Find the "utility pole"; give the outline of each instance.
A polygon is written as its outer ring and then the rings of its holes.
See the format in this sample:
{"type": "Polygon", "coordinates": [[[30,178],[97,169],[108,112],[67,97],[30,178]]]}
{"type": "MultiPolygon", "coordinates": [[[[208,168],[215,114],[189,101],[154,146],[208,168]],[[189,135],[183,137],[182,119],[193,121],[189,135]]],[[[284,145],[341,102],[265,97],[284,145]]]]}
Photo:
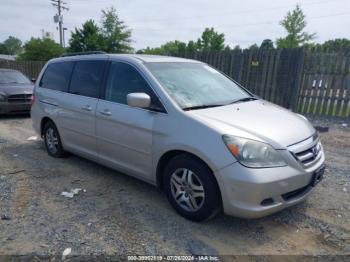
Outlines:
{"type": "Polygon", "coordinates": [[[69,29],[65,27],[64,26],[62,30],[63,34],[63,46],[65,49],[65,31],[69,29]]]}
{"type": "Polygon", "coordinates": [[[64,5],[68,4],[66,3],[61,0],[50,0],[52,5],[56,7],[57,7],[58,12],[54,17],[54,22],[59,24],[58,25],[60,42],[60,46],[62,47],[64,46],[63,39],[63,18],[62,11],[64,10],[68,11],[69,9],[64,5]]]}

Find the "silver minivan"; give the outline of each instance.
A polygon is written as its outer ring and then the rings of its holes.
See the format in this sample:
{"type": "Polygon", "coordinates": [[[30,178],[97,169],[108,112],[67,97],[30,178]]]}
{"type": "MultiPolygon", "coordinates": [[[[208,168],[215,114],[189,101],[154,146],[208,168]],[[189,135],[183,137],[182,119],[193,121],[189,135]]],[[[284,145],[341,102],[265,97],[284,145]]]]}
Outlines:
{"type": "Polygon", "coordinates": [[[302,201],[310,194],[317,183],[322,180],[324,169],[324,153],[318,134],[306,118],[257,97],[229,78],[206,64],[196,61],[171,57],[140,55],[76,54],[51,60],[45,65],[36,82],[31,113],[35,130],[43,137],[49,155],[62,158],[66,152],[70,152],[141,179],[163,189],[175,210],[188,219],[199,221],[213,217],[221,210],[230,215],[247,218],[255,218],[265,216],[302,201]]]}

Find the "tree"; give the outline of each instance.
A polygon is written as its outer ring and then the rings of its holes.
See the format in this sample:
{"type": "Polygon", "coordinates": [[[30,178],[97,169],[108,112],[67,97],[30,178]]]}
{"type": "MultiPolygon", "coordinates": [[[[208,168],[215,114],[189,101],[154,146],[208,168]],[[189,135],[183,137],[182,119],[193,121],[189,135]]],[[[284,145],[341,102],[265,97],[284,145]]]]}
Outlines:
{"type": "Polygon", "coordinates": [[[170,55],[185,53],[186,51],[187,46],[186,43],[176,40],[175,41],[171,41],[166,43],[165,45],[161,46],[161,47],[164,51],[165,54],[170,55]]]}
{"type": "Polygon", "coordinates": [[[101,35],[100,30],[93,20],[88,20],[83,24],[81,29],[75,28],[74,32],[71,33],[71,37],[69,41],[69,49],[67,49],[71,52],[78,52],[93,51],[104,50],[103,36],[101,35]]]}
{"type": "Polygon", "coordinates": [[[148,47],[145,49],[143,49],[136,52],[139,54],[143,54],[162,55],[172,55],[184,53],[187,51],[187,47],[186,43],[175,40],[176,41],[171,41],[164,44],[159,47],[153,48],[148,47]]]}
{"type": "Polygon", "coordinates": [[[7,50],[4,44],[2,43],[0,43],[0,54],[7,54],[7,50]]]}
{"type": "Polygon", "coordinates": [[[202,34],[201,38],[197,40],[197,44],[198,46],[200,51],[220,51],[224,50],[225,46],[225,38],[224,34],[220,34],[215,31],[214,32],[214,28],[206,28],[202,34]]]}
{"type": "Polygon", "coordinates": [[[106,10],[102,10],[102,24],[101,33],[103,38],[104,46],[104,51],[111,53],[128,53],[133,51],[133,48],[131,46],[131,30],[127,28],[124,22],[120,20],[114,7],[110,7],[112,8],[106,10]]]}
{"type": "Polygon", "coordinates": [[[138,54],[146,54],[167,55],[175,55],[182,54],[186,52],[193,53],[193,52],[210,51],[221,51],[225,50],[227,51],[231,50],[229,46],[225,46],[225,41],[224,34],[220,34],[216,32],[212,29],[206,28],[202,34],[201,38],[196,41],[190,40],[187,44],[183,42],[177,40],[168,42],[164,44],[159,47],[153,48],[147,47],[146,49],[142,49],[137,51],[138,54]]]}
{"type": "Polygon", "coordinates": [[[335,51],[350,50],[350,40],[348,39],[342,38],[344,39],[339,39],[329,40],[320,45],[323,51],[335,51]]]}
{"type": "Polygon", "coordinates": [[[237,45],[232,49],[235,51],[237,51],[240,50],[238,51],[242,50],[240,46],[238,45],[237,45]]]}
{"type": "Polygon", "coordinates": [[[280,23],[285,29],[288,33],[286,37],[277,39],[276,43],[278,48],[296,48],[305,44],[314,39],[316,35],[315,33],[311,34],[307,33],[308,32],[303,31],[307,24],[305,15],[298,4],[295,9],[291,12],[289,11],[285,17],[280,23]]]}
{"type": "Polygon", "coordinates": [[[193,41],[194,40],[190,40],[187,45],[186,50],[188,52],[192,53],[200,50],[199,49],[197,42],[193,41]]]}
{"type": "Polygon", "coordinates": [[[230,52],[232,50],[230,46],[228,45],[226,45],[224,49],[225,52],[230,52]]]}
{"type": "Polygon", "coordinates": [[[0,53],[5,54],[12,55],[16,55],[22,52],[22,41],[19,39],[15,37],[11,36],[9,36],[4,42],[0,44],[0,53]]]}
{"type": "Polygon", "coordinates": [[[251,47],[250,45],[248,49],[251,50],[255,50],[259,49],[259,46],[256,44],[252,44],[251,47]]]}
{"type": "Polygon", "coordinates": [[[39,38],[32,38],[27,42],[25,43],[24,48],[24,52],[19,55],[19,59],[22,60],[29,60],[46,61],[52,58],[57,57],[63,54],[64,50],[60,45],[56,43],[52,40],[48,38],[41,39],[39,38]]]}
{"type": "Polygon", "coordinates": [[[273,41],[270,39],[266,39],[264,40],[263,40],[260,46],[260,49],[265,50],[275,49],[274,48],[273,41]]]}

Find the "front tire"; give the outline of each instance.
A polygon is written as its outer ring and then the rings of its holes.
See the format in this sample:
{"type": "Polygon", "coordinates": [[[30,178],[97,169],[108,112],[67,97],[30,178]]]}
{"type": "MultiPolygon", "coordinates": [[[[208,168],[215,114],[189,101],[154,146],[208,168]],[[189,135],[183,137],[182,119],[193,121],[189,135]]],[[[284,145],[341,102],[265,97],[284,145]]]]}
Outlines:
{"type": "Polygon", "coordinates": [[[46,123],[43,130],[45,146],[47,151],[50,156],[57,158],[61,158],[65,156],[65,152],[63,148],[60,136],[58,131],[54,123],[50,121],[46,123]]]}
{"type": "Polygon", "coordinates": [[[164,188],[168,199],[170,203],[179,214],[188,219],[194,221],[202,221],[213,217],[220,211],[221,205],[221,200],[219,188],[211,170],[200,160],[187,154],[183,154],[177,156],[170,160],[165,169],[164,174],[164,188]]]}

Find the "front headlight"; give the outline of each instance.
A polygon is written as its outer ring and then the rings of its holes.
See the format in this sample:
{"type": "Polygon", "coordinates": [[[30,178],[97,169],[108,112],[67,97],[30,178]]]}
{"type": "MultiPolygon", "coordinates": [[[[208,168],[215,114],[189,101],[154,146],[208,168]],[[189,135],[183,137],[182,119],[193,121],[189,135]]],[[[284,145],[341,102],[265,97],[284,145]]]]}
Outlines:
{"type": "Polygon", "coordinates": [[[268,144],[252,140],[228,135],[224,135],[223,139],[227,147],[234,157],[243,165],[247,167],[255,168],[274,167],[286,166],[286,163],[278,152],[268,144]]]}

